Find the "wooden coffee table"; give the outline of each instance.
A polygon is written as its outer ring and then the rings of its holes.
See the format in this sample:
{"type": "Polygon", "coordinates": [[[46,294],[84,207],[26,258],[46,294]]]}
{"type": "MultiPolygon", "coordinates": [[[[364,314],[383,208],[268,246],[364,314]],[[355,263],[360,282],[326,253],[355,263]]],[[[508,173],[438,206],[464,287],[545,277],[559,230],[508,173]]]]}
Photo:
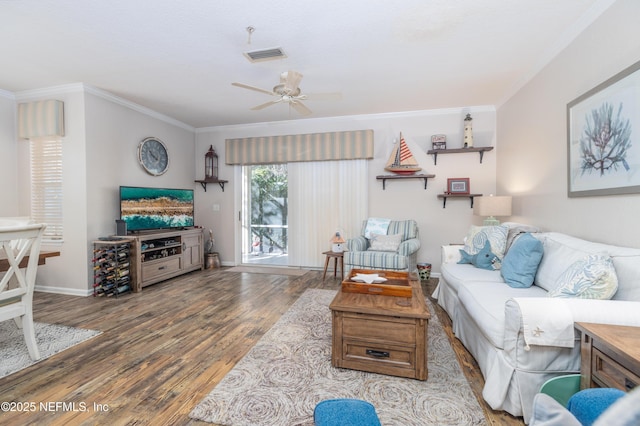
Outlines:
{"type": "MultiPolygon", "coordinates": [[[[332,366],[396,376],[426,380],[428,375],[427,366],[427,327],[430,316],[417,274],[413,273],[406,275],[412,287],[412,298],[370,294],[364,294],[339,291],[330,305],[332,313],[332,366]]],[[[370,271],[382,273],[386,271],[370,271]]]]}

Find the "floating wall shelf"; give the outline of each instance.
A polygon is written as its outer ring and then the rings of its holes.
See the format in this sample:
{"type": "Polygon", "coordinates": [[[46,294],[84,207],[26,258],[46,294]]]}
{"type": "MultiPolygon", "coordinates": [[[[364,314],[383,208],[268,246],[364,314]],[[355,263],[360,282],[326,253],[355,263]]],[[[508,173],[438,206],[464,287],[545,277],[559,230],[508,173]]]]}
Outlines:
{"type": "Polygon", "coordinates": [[[443,208],[446,208],[446,203],[448,198],[469,198],[470,200],[470,205],[473,209],[474,197],[481,196],[483,195],[481,194],[438,194],[437,197],[439,199],[443,199],[443,208]]]}
{"type": "Polygon", "coordinates": [[[197,180],[194,182],[200,183],[206,193],[206,188],[208,183],[218,183],[220,186],[223,192],[224,192],[224,184],[228,182],[227,180],[211,179],[206,179],[202,180],[197,180]]]}
{"type": "Polygon", "coordinates": [[[427,189],[427,182],[429,178],[434,178],[436,174],[414,174],[412,175],[380,175],[375,178],[382,181],[384,191],[386,188],[386,180],[409,179],[424,179],[424,189],[427,189]]]}
{"type": "Polygon", "coordinates": [[[478,152],[480,156],[480,163],[482,163],[484,152],[493,150],[494,147],[471,147],[469,148],[443,149],[436,149],[428,150],[427,153],[433,155],[434,159],[434,165],[438,164],[437,163],[437,158],[438,154],[454,154],[461,153],[478,152]]]}

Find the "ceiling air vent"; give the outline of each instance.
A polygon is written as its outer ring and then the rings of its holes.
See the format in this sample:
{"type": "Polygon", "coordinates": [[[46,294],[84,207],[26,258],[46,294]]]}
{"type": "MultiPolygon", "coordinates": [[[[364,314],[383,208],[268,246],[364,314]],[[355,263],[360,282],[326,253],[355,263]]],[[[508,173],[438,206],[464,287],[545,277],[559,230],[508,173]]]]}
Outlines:
{"type": "Polygon", "coordinates": [[[282,48],[278,47],[273,48],[244,52],[244,54],[250,62],[257,62],[271,60],[286,58],[287,57],[282,48]]]}

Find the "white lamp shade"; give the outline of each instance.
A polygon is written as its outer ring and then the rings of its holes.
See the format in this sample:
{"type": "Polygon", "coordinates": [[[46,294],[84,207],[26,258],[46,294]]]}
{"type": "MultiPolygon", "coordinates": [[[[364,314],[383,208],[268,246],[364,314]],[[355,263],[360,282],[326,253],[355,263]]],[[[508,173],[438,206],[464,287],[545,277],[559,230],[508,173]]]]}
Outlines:
{"type": "Polygon", "coordinates": [[[511,216],[512,212],[512,196],[484,196],[474,198],[474,204],[473,211],[474,215],[487,217],[504,216],[511,216]]]}

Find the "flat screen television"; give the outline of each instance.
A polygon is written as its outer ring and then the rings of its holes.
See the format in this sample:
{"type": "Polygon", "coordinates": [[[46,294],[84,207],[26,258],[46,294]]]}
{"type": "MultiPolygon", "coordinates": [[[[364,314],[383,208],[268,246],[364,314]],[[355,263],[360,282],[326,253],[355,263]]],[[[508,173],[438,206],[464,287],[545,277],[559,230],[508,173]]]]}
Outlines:
{"type": "Polygon", "coordinates": [[[120,186],[120,219],[126,223],[128,232],[136,232],[146,230],[194,227],[194,189],[178,189],[120,186]]]}

